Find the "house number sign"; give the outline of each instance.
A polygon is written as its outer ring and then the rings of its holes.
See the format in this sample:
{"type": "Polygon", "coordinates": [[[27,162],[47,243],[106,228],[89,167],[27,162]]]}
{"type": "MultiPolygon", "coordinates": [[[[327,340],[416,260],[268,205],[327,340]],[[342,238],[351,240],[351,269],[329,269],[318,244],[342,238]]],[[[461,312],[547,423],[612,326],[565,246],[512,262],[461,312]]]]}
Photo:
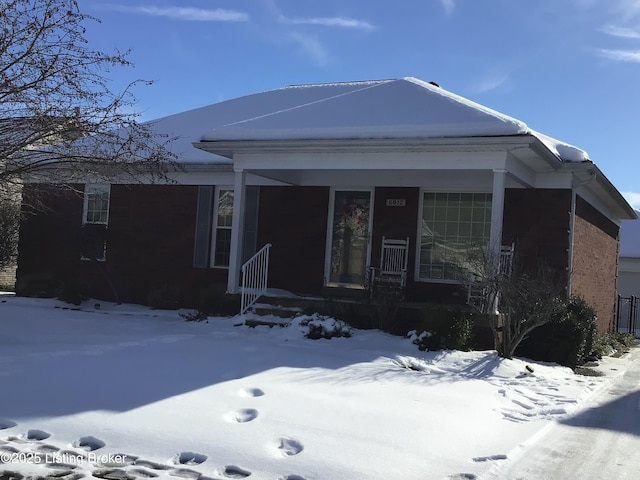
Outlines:
{"type": "Polygon", "coordinates": [[[386,199],[386,206],[389,207],[405,207],[406,205],[406,199],[386,199]]]}

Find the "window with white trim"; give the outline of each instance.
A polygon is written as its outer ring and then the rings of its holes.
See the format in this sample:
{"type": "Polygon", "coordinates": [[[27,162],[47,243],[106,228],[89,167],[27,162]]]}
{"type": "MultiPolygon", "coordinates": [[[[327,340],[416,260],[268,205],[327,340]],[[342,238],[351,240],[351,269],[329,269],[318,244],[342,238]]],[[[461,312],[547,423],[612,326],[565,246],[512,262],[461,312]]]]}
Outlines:
{"type": "MultiPolygon", "coordinates": [[[[213,267],[228,268],[230,261],[234,192],[232,187],[224,186],[213,187],[204,185],[198,187],[195,237],[194,242],[194,268],[209,268],[213,267]]],[[[246,186],[244,230],[242,252],[242,258],[243,262],[256,253],[259,190],[259,186],[246,186]]]]}
{"type": "Polygon", "coordinates": [[[475,193],[423,192],[418,277],[422,280],[467,281],[472,272],[471,255],[475,252],[486,250],[490,238],[492,193],[475,193]]]}
{"type": "Polygon", "coordinates": [[[105,261],[106,257],[106,233],[109,215],[110,195],[110,184],[85,184],[82,225],[81,260],[105,261]]]}
{"type": "Polygon", "coordinates": [[[215,212],[212,249],[212,266],[217,267],[228,267],[230,258],[234,193],[232,188],[218,187],[216,190],[215,212]]]}

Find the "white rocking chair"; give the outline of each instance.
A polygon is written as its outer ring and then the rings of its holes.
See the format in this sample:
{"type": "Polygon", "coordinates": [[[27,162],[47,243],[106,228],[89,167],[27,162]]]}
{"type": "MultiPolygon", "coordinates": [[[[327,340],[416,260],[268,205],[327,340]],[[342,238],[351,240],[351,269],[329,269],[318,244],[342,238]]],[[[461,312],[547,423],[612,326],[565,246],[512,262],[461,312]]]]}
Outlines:
{"type": "Polygon", "coordinates": [[[381,253],[379,267],[370,267],[369,282],[369,286],[372,293],[375,286],[383,286],[395,288],[404,289],[406,285],[408,260],[409,242],[409,236],[405,239],[388,239],[383,236],[382,241],[381,253]]]}

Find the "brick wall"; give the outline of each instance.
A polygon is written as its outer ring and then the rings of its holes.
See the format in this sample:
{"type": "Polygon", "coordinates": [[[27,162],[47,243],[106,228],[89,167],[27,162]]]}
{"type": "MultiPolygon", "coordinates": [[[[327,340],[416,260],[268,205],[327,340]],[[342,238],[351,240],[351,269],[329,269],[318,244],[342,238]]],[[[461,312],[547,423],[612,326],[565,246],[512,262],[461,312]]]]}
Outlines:
{"type": "Polygon", "coordinates": [[[80,254],[83,201],[81,195],[70,195],[51,188],[43,197],[44,204],[49,208],[26,215],[21,225],[17,281],[18,294],[34,294],[33,288],[39,286],[56,289],[65,284],[74,284],[92,298],[114,301],[146,303],[149,292],[164,286],[172,287],[180,291],[184,302],[192,305],[201,288],[216,284],[226,285],[227,269],[193,269],[193,254],[197,197],[197,186],[161,185],[112,185],[106,256],[106,262],[83,261],[80,254]]]}
{"type": "Polygon", "coordinates": [[[615,326],[616,286],[619,228],[600,213],[582,198],[578,196],[576,204],[575,226],[572,269],[571,273],[572,289],[572,294],[581,296],[598,312],[598,329],[600,333],[610,332],[615,326]]]}
{"type": "Polygon", "coordinates": [[[319,294],[323,288],[329,191],[329,187],[261,187],[260,192],[258,227],[258,249],[267,243],[271,243],[269,275],[269,287],[285,289],[299,294],[319,294]]]}
{"type": "Polygon", "coordinates": [[[560,278],[566,279],[568,264],[568,253],[571,203],[571,191],[564,189],[507,189],[505,193],[505,201],[502,242],[506,245],[515,244],[516,261],[525,269],[534,269],[541,264],[553,268],[560,278]]]}
{"type": "Polygon", "coordinates": [[[0,286],[3,287],[12,288],[15,283],[17,265],[12,265],[0,270],[0,286]]]}

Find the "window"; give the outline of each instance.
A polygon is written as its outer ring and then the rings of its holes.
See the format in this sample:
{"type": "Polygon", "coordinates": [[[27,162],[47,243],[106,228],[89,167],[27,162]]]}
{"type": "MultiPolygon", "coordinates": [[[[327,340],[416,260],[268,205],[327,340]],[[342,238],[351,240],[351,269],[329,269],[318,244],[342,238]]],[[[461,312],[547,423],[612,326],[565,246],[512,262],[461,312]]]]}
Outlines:
{"type": "MultiPolygon", "coordinates": [[[[234,190],[230,187],[198,186],[196,225],[194,245],[194,267],[198,268],[219,267],[228,268],[230,260],[232,224],[234,197],[234,190]]],[[[257,186],[247,186],[246,191],[245,205],[244,238],[242,253],[243,262],[256,253],[259,189],[257,186]]]]}
{"type": "Polygon", "coordinates": [[[106,184],[86,184],[85,187],[83,212],[81,250],[81,258],[85,260],[105,261],[106,257],[106,233],[108,222],[110,198],[110,185],[106,184]]]}
{"type": "Polygon", "coordinates": [[[233,212],[233,189],[226,187],[200,186],[198,190],[195,239],[194,246],[194,267],[200,268],[215,267],[229,267],[231,240],[231,231],[233,212]]]}
{"type": "Polygon", "coordinates": [[[212,250],[213,254],[212,265],[218,267],[228,267],[230,258],[231,236],[233,211],[234,193],[232,189],[226,188],[218,188],[216,193],[216,204],[214,224],[214,230],[212,250]]]}
{"type": "Polygon", "coordinates": [[[472,271],[470,254],[475,250],[486,249],[490,240],[492,195],[488,193],[434,193],[424,192],[423,197],[420,240],[419,265],[419,279],[426,280],[466,281],[472,271]]]}

